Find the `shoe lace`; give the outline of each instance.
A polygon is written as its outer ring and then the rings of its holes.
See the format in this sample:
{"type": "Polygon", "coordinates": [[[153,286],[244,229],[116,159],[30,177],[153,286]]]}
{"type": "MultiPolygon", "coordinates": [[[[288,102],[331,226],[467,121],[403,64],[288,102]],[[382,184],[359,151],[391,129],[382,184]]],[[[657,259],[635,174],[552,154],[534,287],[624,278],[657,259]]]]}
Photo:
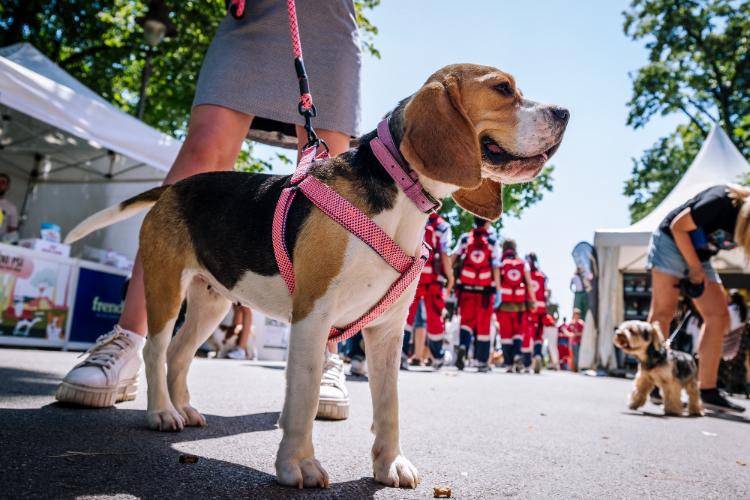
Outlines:
{"type": "Polygon", "coordinates": [[[123,332],[117,324],[112,331],[106,334],[99,336],[93,346],[79,356],[89,355],[87,359],[80,366],[100,366],[108,369],[132,343],[128,337],[123,332]]]}
{"type": "Polygon", "coordinates": [[[324,365],[324,369],[321,381],[321,385],[336,386],[340,384],[343,372],[343,364],[334,357],[327,357],[326,361],[324,365]]]}

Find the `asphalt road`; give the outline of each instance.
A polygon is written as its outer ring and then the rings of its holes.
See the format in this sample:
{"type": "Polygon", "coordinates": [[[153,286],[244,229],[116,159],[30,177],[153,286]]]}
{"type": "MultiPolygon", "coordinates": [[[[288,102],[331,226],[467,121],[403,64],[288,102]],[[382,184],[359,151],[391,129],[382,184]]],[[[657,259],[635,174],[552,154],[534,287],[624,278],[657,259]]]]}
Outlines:
{"type": "Polygon", "coordinates": [[[432,498],[434,486],[451,486],[454,498],[750,498],[750,418],[664,418],[659,407],[647,405],[644,412],[629,412],[624,403],[631,381],[547,372],[538,376],[471,372],[402,372],[400,379],[401,434],[404,453],[418,467],[423,481],[416,490],[394,490],[374,483],[369,459],[371,410],[368,385],[364,379],[349,379],[352,406],[349,420],[341,422],[315,422],[314,439],[317,456],[330,473],[331,489],[298,492],[275,484],[273,462],[281,434],[276,425],[283,398],[284,371],[281,365],[237,361],[196,359],[190,374],[193,404],[207,416],[208,426],[175,433],[159,433],[145,429],[145,381],[136,400],[110,409],[90,410],[55,405],[53,397],[57,382],[76,361],[76,354],[33,350],[0,349],[0,497],[7,498],[275,498],[300,497],[329,498],[432,498]],[[178,457],[186,452],[200,457],[196,464],[181,464],[178,457]]]}

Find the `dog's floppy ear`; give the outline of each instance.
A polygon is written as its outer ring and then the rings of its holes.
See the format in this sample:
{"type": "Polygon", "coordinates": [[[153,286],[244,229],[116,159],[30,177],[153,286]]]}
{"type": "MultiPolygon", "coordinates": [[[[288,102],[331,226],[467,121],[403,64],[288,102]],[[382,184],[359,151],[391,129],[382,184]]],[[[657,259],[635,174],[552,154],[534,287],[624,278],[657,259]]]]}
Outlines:
{"type": "Polygon", "coordinates": [[[659,323],[655,321],[651,323],[652,331],[652,337],[651,342],[655,350],[659,351],[662,347],[665,340],[660,327],[659,323]]]}
{"type": "Polygon", "coordinates": [[[453,193],[453,198],[458,205],[475,215],[491,221],[497,220],[502,213],[502,185],[495,181],[488,179],[483,179],[478,187],[474,188],[462,188],[453,193]]]}
{"type": "Polygon", "coordinates": [[[404,111],[404,134],[400,148],[405,158],[416,171],[431,179],[465,188],[475,188],[481,183],[481,155],[479,142],[476,132],[461,103],[460,92],[456,76],[448,75],[440,81],[430,80],[411,98],[404,111]]]}

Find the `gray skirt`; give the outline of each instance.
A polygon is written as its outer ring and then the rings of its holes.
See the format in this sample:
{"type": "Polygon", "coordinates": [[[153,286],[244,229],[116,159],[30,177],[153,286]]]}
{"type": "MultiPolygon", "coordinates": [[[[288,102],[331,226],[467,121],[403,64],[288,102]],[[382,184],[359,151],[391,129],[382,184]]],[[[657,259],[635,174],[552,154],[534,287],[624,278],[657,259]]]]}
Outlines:
{"type": "MultiPolygon", "coordinates": [[[[200,74],[193,105],[210,104],[226,107],[255,117],[248,138],[273,145],[296,148],[295,124],[304,125],[304,119],[298,114],[299,90],[293,63],[293,56],[285,0],[251,0],[246,2],[245,17],[239,21],[229,16],[224,18],[206,54],[200,74]]],[[[303,55],[317,114],[312,123],[317,128],[337,131],[355,137],[359,134],[360,118],[360,43],[352,0],[297,0],[297,11],[303,55]]]]}

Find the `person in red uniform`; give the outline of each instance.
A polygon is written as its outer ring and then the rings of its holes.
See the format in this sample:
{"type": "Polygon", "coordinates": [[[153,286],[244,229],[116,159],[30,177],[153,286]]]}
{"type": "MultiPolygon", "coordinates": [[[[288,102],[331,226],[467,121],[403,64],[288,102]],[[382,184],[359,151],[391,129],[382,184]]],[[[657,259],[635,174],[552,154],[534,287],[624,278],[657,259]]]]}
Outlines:
{"type": "Polygon", "coordinates": [[[539,268],[538,259],[535,253],[530,253],[524,257],[529,266],[531,282],[530,294],[535,303],[535,308],[529,311],[527,323],[528,327],[523,339],[522,347],[524,367],[528,368],[533,365],[533,371],[538,374],[541,370],[542,364],[542,352],[544,321],[547,311],[547,302],[548,290],[546,285],[547,277],[539,268]]]}
{"type": "Polygon", "coordinates": [[[572,320],[567,326],[570,338],[570,343],[572,359],[571,367],[573,371],[578,371],[579,351],[583,332],[585,324],[581,317],[581,310],[574,307],[572,320]]]}
{"type": "Polygon", "coordinates": [[[445,330],[443,312],[445,308],[445,296],[450,294],[454,284],[453,270],[450,264],[449,253],[452,242],[451,226],[436,213],[431,213],[426,224],[424,240],[433,250],[420,276],[414,300],[409,310],[405,332],[402,354],[402,368],[409,364],[407,358],[416,315],[418,309],[423,302],[426,316],[426,320],[428,343],[433,360],[432,364],[433,368],[438,369],[442,366],[444,357],[443,341],[445,330]]]}
{"type": "Polygon", "coordinates": [[[458,305],[460,316],[460,340],[456,356],[456,368],[463,370],[467,353],[473,340],[475,340],[475,358],[478,362],[478,372],[489,372],[490,340],[490,331],[495,293],[499,286],[498,257],[496,238],[490,234],[490,221],[475,216],[475,227],[472,231],[461,236],[458,244],[451,257],[452,263],[460,262],[460,271],[457,279],[458,305]]]}
{"type": "Polygon", "coordinates": [[[558,327],[558,343],[559,365],[560,370],[570,370],[572,366],[571,360],[570,341],[570,334],[568,327],[567,318],[563,318],[562,324],[558,327]]]}
{"type": "Polygon", "coordinates": [[[523,365],[521,350],[523,337],[527,329],[528,311],[535,309],[534,299],[527,292],[532,289],[530,272],[527,263],[517,256],[515,240],[507,239],[502,243],[502,260],[499,271],[500,275],[500,304],[497,312],[503,355],[503,364],[507,371],[522,371],[523,365]]]}

